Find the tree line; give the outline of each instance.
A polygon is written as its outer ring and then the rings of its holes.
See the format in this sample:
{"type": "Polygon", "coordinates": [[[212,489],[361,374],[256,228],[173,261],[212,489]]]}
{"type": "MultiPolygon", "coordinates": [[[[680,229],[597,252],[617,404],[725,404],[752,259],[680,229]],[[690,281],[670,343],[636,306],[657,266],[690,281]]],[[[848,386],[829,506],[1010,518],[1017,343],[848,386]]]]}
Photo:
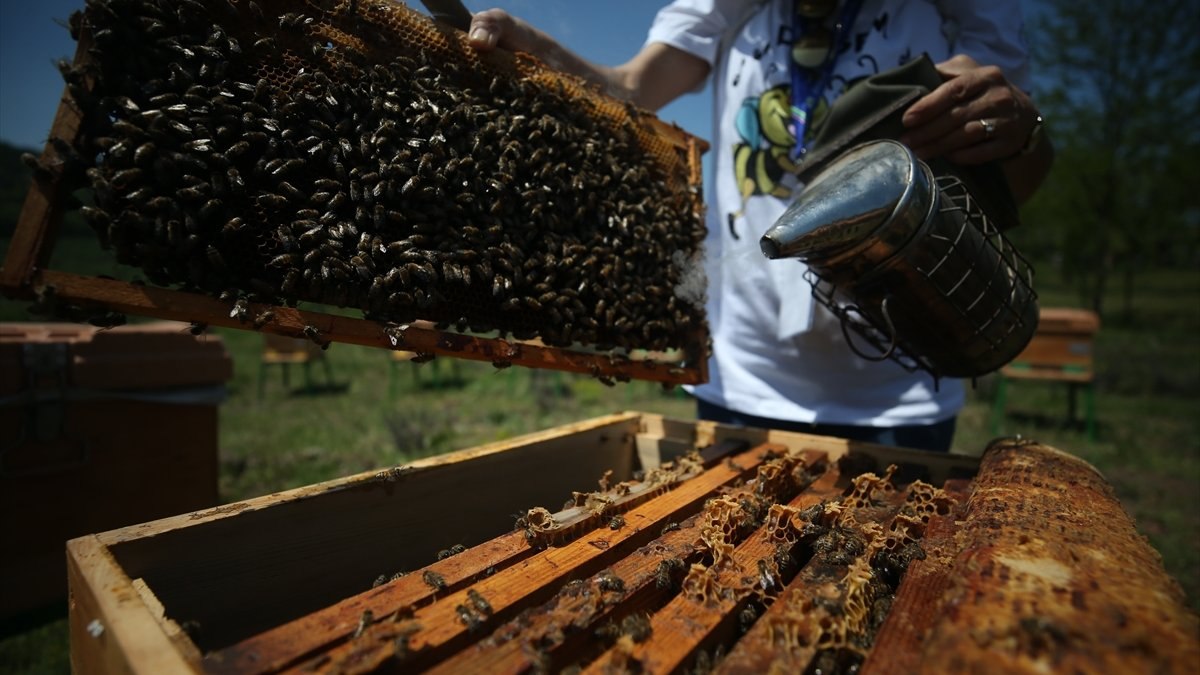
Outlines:
{"type": "Polygon", "coordinates": [[[1025,226],[1014,232],[1015,242],[1040,265],[1056,267],[1080,292],[1081,301],[1103,314],[1105,293],[1121,288],[1122,311],[1132,312],[1132,294],[1139,276],[1154,268],[1200,268],[1200,4],[1192,0],[1161,0],[1151,3],[1099,0],[1083,4],[1069,0],[1042,0],[1028,19],[1027,30],[1035,67],[1035,96],[1058,154],[1055,166],[1045,185],[1023,211],[1025,226]]]}

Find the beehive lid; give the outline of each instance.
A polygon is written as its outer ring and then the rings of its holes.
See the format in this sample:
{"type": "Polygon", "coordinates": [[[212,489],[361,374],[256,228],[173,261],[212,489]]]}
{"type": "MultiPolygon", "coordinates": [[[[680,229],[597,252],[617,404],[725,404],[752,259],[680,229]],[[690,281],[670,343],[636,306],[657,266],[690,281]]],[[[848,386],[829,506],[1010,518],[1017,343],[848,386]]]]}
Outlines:
{"type": "Polygon", "coordinates": [[[223,384],[232,377],[232,362],[221,339],[212,335],[195,336],[190,333],[187,324],[166,321],[104,329],[86,325],[65,323],[0,323],[0,394],[11,394],[29,387],[27,348],[38,345],[65,345],[64,386],[75,388],[106,390],[143,390],[223,384]]]}

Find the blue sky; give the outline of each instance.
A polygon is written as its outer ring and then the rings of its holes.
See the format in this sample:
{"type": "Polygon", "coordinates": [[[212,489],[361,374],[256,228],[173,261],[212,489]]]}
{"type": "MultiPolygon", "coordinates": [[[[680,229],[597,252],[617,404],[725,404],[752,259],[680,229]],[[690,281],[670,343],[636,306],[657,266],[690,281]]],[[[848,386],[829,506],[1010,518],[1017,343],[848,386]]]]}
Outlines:
{"type": "MultiPolygon", "coordinates": [[[[56,59],[73,57],[75,45],[66,29],[54,20],[64,21],[75,10],[83,7],[83,0],[0,0],[0,140],[25,148],[40,148],[45,142],[63,87],[62,79],[54,65],[56,59]]],[[[625,61],[639,49],[655,13],[666,2],[649,0],[607,0],[603,2],[571,0],[471,0],[465,3],[473,12],[495,6],[526,18],[588,59],[600,63],[613,64],[625,61]]],[[[691,95],[660,111],[660,116],[703,138],[709,135],[710,103],[707,95],[691,95]]],[[[420,6],[415,0],[409,6],[420,6]]]]}
{"type": "MultiPolygon", "coordinates": [[[[63,88],[61,77],[53,64],[57,58],[72,57],[75,46],[66,29],[55,21],[65,21],[71,12],[82,7],[85,0],[0,0],[0,139],[21,147],[39,149],[44,143],[63,88]]],[[[615,64],[625,61],[639,50],[655,14],[668,0],[468,0],[464,3],[473,11],[498,7],[525,18],[588,59],[598,63],[615,64]]],[[[683,97],[659,112],[661,119],[676,123],[693,134],[705,138],[710,136],[711,100],[706,92],[683,97]]],[[[1037,0],[1020,0],[1027,16],[1037,0]]],[[[408,5],[420,7],[414,0],[408,5]]]]}

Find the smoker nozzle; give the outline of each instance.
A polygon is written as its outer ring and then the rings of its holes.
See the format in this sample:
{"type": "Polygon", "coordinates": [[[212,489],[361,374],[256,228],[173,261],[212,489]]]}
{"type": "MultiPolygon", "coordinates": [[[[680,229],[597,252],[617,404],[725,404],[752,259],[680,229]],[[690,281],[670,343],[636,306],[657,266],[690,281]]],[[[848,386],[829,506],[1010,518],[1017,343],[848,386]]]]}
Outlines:
{"type": "Polygon", "coordinates": [[[760,240],[760,248],[767,258],[829,259],[854,249],[874,237],[895,241],[898,236],[907,240],[925,219],[935,190],[927,168],[903,145],[894,141],[880,141],[859,146],[846,153],[816,175],[760,240]]]}

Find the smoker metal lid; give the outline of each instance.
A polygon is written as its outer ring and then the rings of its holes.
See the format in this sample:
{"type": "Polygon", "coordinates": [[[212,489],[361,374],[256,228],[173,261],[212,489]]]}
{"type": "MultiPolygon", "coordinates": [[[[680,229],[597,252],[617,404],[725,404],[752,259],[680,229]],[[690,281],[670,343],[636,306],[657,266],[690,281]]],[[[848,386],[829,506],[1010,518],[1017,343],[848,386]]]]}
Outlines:
{"type": "Polygon", "coordinates": [[[928,215],[935,193],[929,173],[906,146],[896,141],[884,140],[861,144],[831,163],[806,185],[797,198],[763,237],[760,244],[767,258],[797,257],[813,263],[865,248],[875,238],[884,238],[895,248],[900,248],[917,230],[928,215]]]}

